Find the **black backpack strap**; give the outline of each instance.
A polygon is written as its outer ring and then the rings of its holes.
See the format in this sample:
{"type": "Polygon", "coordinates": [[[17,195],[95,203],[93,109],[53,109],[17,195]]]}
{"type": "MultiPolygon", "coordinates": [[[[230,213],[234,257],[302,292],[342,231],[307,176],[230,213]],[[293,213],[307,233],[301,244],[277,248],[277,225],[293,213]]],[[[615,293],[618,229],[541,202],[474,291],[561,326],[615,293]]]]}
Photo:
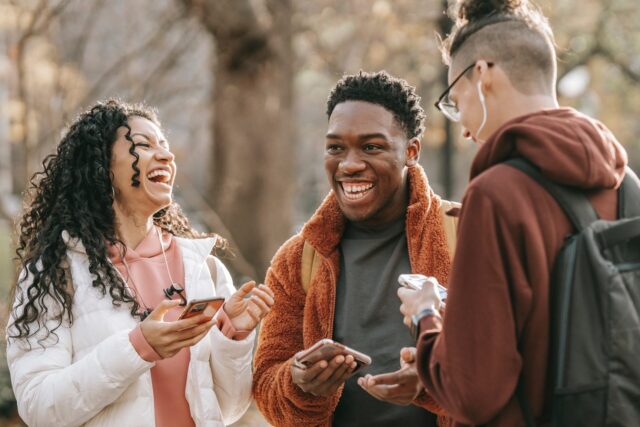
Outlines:
{"type": "MultiPolygon", "coordinates": [[[[570,220],[576,230],[581,230],[589,225],[598,219],[598,215],[585,195],[576,190],[563,186],[554,183],[543,175],[540,170],[528,161],[522,158],[512,158],[504,163],[521,171],[533,179],[549,193],[558,203],[570,220]]],[[[521,373],[518,379],[516,390],[516,397],[522,411],[526,427],[536,427],[536,422],[525,394],[525,388],[523,374],[521,373]]],[[[518,344],[518,350],[522,355],[520,338],[516,337],[518,344]]]]}
{"type": "Polygon", "coordinates": [[[631,218],[636,216],[640,216],[640,185],[638,185],[638,179],[634,172],[628,167],[625,169],[625,176],[618,190],[618,218],[631,218]]]}
{"type": "Polygon", "coordinates": [[[615,226],[609,228],[598,233],[598,240],[602,248],[610,248],[639,237],[640,235],[640,216],[634,218],[624,219],[618,221],[615,226]]]}
{"type": "Polygon", "coordinates": [[[568,217],[572,223],[576,230],[582,230],[598,219],[598,215],[586,196],[581,192],[572,188],[556,184],[544,176],[539,169],[523,158],[514,158],[504,162],[504,163],[521,171],[533,179],[553,196],[568,217]]]}

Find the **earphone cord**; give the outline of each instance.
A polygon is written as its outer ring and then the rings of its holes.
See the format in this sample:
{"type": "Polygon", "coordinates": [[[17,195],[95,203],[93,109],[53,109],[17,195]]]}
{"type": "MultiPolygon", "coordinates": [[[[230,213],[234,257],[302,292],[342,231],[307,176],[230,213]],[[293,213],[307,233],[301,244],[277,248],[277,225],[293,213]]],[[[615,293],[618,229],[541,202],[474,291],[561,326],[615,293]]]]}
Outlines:
{"type": "MultiPolygon", "coordinates": [[[[139,297],[141,302],[147,312],[151,310],[144,300],[141,293],[139,292],[135,283],[129,267],[123,256],[122,258],[122,262],[127,272],[128,277],[126,280],[118,269],[114,268],[128,288],[129,281],[130,281],[134,291],[135,291],[136,297],[139,297]]],[[[174,284],[174,282],[168,266],[168,262],[163,244],[160,233],[159,228],[156,228],[156,230],[161,247],[162,252],[165,263],[166,270],[172,285],[174,284]]]]}
{"type": "Polygon", "coordinates": [[[140,298],[140,301],[144,307],[146,311],[150,311],[149,307],[144,300],[141,293],[138,290],[136,286],[131,273],[127,262],[122,257],[122,262],[127,272],[128,277],[126,281],[121,272],[116,268],[115,269],[127,286],[127,288],[130,280],[133,288],[135,292],[135,296],[140,298]]]}
{"type": "Polygon", "coordinates": [[[165,263],[166,270],[168,274],[170,281],[172,285],[176,282],[174,282],[168,266],[168,262],[165,251],[160,232],[159,227],[156,228],[156,229],[161,248],[165,263]]]}

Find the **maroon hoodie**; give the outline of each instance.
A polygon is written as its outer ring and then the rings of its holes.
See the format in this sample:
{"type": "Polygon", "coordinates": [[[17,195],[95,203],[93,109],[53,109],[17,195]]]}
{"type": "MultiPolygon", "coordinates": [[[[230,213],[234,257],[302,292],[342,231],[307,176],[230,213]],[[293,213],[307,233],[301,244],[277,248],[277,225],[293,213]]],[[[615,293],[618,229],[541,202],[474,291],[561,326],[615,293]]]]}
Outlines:
{"type": "Polygon", "coordinates": [[[549,403],[545,395],[549,333],[549,290],[551,269],[565,237],[571,232],[570,223],[553,198],[533,180],[518,170],[500,163],[512,157],[523,157],[539,167],[546,176],[556,182],[584,189],[601,218],[614,219],[617,214],[617,188],[621,183],[627,161],[626,152],[611,133],[602,124],[571,109],[565,108],[536,112],[510,121],[493,134],[479,149],[471,169],[471,181],[464,196],[459,225],[457,249],[452,267],[446,313],[443,326],[434,316],[423,319],[418,344],[419,374],[429,393],[455,420],[454,426],[483,424],[510,427],[525,425],[514,393],[520,373],[524,374],[525,389],[534,417],[543,416],[543,407],[549,403]],[[521,340],[522,352],[517,349],[517,339],[521,340]]]}

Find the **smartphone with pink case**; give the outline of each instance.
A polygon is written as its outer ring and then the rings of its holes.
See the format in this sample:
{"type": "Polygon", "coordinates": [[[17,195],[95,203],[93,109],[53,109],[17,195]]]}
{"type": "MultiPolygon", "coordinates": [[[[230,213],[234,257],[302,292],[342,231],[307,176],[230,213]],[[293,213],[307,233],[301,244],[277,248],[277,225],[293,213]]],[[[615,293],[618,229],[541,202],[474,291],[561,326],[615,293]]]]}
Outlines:
{"type": "Polygon", "coordinates": [[[354,373],[366,366],[370,365],[372,361],[370,357],[347,346],[329,339],[321,339],[298,356],[296,362],[301,365],[308,367],[322,360],[330,361],[335,357],[339,355],[352,355],[357,363],[354,373]]]}

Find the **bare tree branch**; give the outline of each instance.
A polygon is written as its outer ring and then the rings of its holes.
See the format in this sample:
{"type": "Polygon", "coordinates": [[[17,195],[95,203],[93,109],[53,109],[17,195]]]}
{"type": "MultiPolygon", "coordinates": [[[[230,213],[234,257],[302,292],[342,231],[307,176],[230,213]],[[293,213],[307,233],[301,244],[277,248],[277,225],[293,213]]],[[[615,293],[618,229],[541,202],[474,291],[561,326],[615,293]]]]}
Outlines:
{"type": "Polygon", "coordinates": [[[638,71],[634,70],[627,64],[620,60],[616,58],[615,54],[609,49],[603,49],[599,52],[612,63],[615,64],[628,79],[635,83],[640,83],[640,74],[638,71]]]}
{"type": "Polygon", "coordinates": [[[262,33],[262,28],[257,18],[250,0],[235,0],[231,2],[227,2],[200,0],[183,0],[183,4],[185,4],[189,10],[201,18],[200,20],[209,32],[213,34],[216,38],[220,37],[225,38],[233,38],[234,36],[250,34],[254,32],[262,33]]]}
{"type": "Polygon", "coordinates": [[[350,49],[345,57],[345,61],[343,66],[343,70],[350,70],[358,67],[358,64],[363,64],[367,53],[377,30],[377,24],[375,19],[367,19],[364,16],[360,23],[360,28],[364,27],[364,35],[359,37],[355,37],[351,44],[349,42],[350,49]]]}
{"type": "Polygon", "coordinates": [[[181,36],[171,49],[168,50],[164,57],[133,92],[139,95],[139,97],[144,98],[145,96],[157,83],[160,80],[177,65],[189,46],[194,42],[198,34],[196,31],[190,30],[192,31],[186,30],[181,36]]]}
{"type": "Polygon", "coordinates": [[[570,62],[564,64],[563,69],[558,78],[560,80],[573,69],[581,65],[585,65],[593,58],[600,55],[608,60],[619,68],[626,78],[636,83],[640,82],[640,72],[633,69],[623,61],[617,58],[614,52],[609,48],[605,46],[605,24],[607,20],[612,14],[613,3],[608,1],[602,0],[600,3],[602,11],[596,25],[593,38],[593,42],[590,48],[586,49],[579,57],[575,58],[570,62]]]}
{"type": "Polygon", "coordinates": [[[338,76],[342,74],[344,70],[343,64],[341,64],[335,52],[324,44],[320,38],[319,33],[315,29],[298,26],[298,31],[305,31],[305,35],[307,39],[312,45],[314,53],[320,57],[326,66],[328,73],[334,76],[338,76]]]}
{"type": "Polygon", "coordinates": [[[23,148],[23,160],[16,173],[21,177],[16,181],[26,183],[31,175],[31,165],[33,161],[33,156],[37,153],[38,143],[32,136],[30,130],[30,118],[34,112],[31,107],[30,92],[27,86],[27,70],[26,57],[28,45],[32,38],[46,33],[52,20],[60,15],[69,4],[71,0],[62,0],[53,8],[47,7],[47,0],[40,0],[34,9],[23,13],[29,13],[29,20],[25,28],[21,33],[15,45],[16,91],[16,98],[24,106],[19,120],[22,130],[20,141],[16,141],[23,148]]]}
{"type": "Polygon", "coordinates": [[[92,29],[95,27],[95,23],[100,16],[104,6],[105,0],[97,0],[93,2],[92,7],[88,14],[78,38],[72,51],[73,53],[73,61],[80,65],[84,62],[87,44],[90,38],[92,29]]]}
{"type": "MultiPolygon", "coordinates": [[[[591,46],[583,51],[579,56],[573,55],[568,62],[560,61],[561,69],[558,75],[558,81],[559,81],[575,68],[579,66],[585,65],[594,57],[602,52],[602,43],[605,31],[606,16],[610,15],[611,11],[611,4],[607,1],[601,0],[600,5],[602,10],[599,15],[600,19],[596,20],[595,27],[591,33],[593,34],[591,46]]],[[[584,30],[579,33],[583,34],[584,30]]]]}
{"type": "MultiPolygon", "coordinates": [[[[140,45],[123,55],[115,61],[100,75],[95,79],[92,85],[86,92],[82,99],[73,107],[61,114],[61,124],[69,120],[69,115],[74,113],[77,107],[84,106],[92,102],[110,85],[123,76],[117,71],[124,67],[138,56],[142,55],[149,49],[159,44],[167,34],[173,26],[179,22],[185,17],[187,12],[183,10],[179,10],[168,14],[158,22],[157,30],[151,35],[140,45]]],[[[56,128],[51,128],[46,133],[42,134],[40,140],[44,143],[60,131],[56,128]]]]}
{"type": "Polygon", "coordinates": [[[216,50],[218,58],[226,62],[228,67],[236,73],[251,74],[270,58],[278,53],[278,45],[273,46],[273,41],[270,35],[270,28],[266,28],[264,24],[258,18],[250,0],[235,0],[231,2],[223,2],[215,0],[183,0],[183,4],[195,15],[199,16],[199,20],[204,27],[217,41],[216,50]],[[251,61],[246,60],[251,57],[251,61]]]}
{"type": "Polygon", "coordinates": [[[79,104],[84,105],[92,101],[116,78],[121,75],[117,71],[125,66],[136,57],[140,55],[153,46],[159,43],[166,35],[171,27],[184,17],[184,12],[179,12],[170,14],[158,24],[157,30],[140,45],[122,56],[108,67],[101,75],[96,78],[92,86],[79,104]]]}
{"type": "MultiPolygon", "coordinates": [[[[62,0],[59,4],[52,8],[45,8],[44,10],[50,12],[45,15],[36,31],[38,33],[48,30],[49,25],[53,19],[60,15],[69,4],[71,0],[62,0]]],[[[38,14],[38,18],[39,17],[44,15],[38,14]]]]}
{"type": "Polygon", "coordinates": [[[256,271],[252,265],[244,258],[233,238],[230,232],[216,212],[214,210],[199,193],[188,178],[183,174],[179,174],[177,178],[180,195],[182,196],[190,207],[191,211],[196,213],[201,220],[206,224],[209,229],[225,238],[228,242],[232,250],[234,256],[228,259],[229,263],[238,274],[258,280],[258,276],[256,271]]]}
{"type": "MultiPolygon", "coordinates": [[[[24,31],[21,32],[20,41],[26,40],[35,34],[35,29],[36,23],[39,18],[40,14],[44,12],[45,8],[46,0],[40,0],[38,4],[34,9],[30,15],[29,23],[27,25],[24,31]]],[[[25,11],[25,13],[29,13],[31,11],[25,11]]],[[[22,8],[18,10],[23,10],[22,8]]]]}
{"type": "MultiPolygon", "coordinates": [[[[186,97],[190,97],[195,94],[202,91],[204,86],[204,82],[200,83],[194,83],[183,85],[175,85],[170,87],[162,88],[165,90],[154,90],[143,97],[152,105],[163,105],[170,101],[178,103],[180,109],[181,108],[182,102],[186,97]]],[[[163,113],[167,111],[165,106],[163,109],[163,113]]]]}
{"type": "Polygon", "coordinates": [[[602,50],[600,44],[596,41],[590,48],[583,51],[580,56],[573,56],[570,61],[558,61],[561,66],[561,70],[559,71],[557,80],[559,81],[563,78],[570,72],[577,67],[585,65],[593,58],[599,54],[602,50]]]}

